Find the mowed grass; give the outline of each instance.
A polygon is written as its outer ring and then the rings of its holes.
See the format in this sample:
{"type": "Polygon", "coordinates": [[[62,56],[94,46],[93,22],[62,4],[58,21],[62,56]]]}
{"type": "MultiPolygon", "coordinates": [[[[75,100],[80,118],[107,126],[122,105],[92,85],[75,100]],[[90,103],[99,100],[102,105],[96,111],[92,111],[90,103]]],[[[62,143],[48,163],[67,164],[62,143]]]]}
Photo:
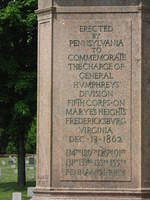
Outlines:
{"type": "MultiPolygon", "coordinates": [[[[12,193],[15,192],[21,192],[22,194],[22,200],[28,200],[31,198],[27,198],[27,187],[34,187],[35,185],[35,165],[34,168],[29,167],[28,163],[27,165],[26,163],[26,176],[27,184],[25,188],[19,188],[17,184],[17,162],[16,164],[16,168],[13,168],[8,164],[9,158],[0,158],[0,168],[1,172],[0,181],[0,200],[12,200],[12,193]],[[3,160],[5,163],[5,165],[2,164],[3,160]],[[33,176],[34,173],[34,178],[33,176]],[[31,178],[32,175],[32,180],[31,178]]],[[[27,158],[26,159],[27,161],[27,158]]]]}

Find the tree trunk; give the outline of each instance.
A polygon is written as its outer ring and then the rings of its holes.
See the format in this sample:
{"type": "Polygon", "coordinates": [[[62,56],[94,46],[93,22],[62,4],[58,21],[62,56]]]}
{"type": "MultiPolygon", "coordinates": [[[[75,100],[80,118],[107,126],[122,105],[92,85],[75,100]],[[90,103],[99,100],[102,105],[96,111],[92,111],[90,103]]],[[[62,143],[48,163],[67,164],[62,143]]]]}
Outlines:
{"type": "Polygon", "coordinates": [[[25,168],[25,148],[24,137],[24,133],[20,133],[22,134],[19,134],[18,141],[18,183],[19,187],[24,187],[26,183],[25,168]]]}

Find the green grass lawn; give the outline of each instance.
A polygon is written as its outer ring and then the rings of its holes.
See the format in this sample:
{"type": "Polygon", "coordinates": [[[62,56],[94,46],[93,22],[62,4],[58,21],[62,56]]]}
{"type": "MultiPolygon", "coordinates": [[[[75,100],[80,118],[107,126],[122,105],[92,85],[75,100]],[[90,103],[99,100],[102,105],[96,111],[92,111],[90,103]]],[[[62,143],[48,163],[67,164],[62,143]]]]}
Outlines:
{"type": "Polygon", "coordinates": [[[32,186],[30,187],[34,187],[35,185],[35,166],[34,169],[30,168],[27,163],[26,166],[26,172],[27,186],[24,188],[19,188],[17,185],[17,169],[15,168],[16,169],[11,168],[11,167],[8,163],[9,158],[0,158],[0,167],[2,174],[0,178],[0,200],[12,200],[12,193],[15,192],[22,192],[22,200],[28,200],[31,198],[27,198],[27,187],[32,186]],[[5,162],[5,165],[2,165],[2,160],[6,161],[5,162]],[[31,174],[34,174],[34,177],[32,177],[32,181],[30,177],[31,174]]]}

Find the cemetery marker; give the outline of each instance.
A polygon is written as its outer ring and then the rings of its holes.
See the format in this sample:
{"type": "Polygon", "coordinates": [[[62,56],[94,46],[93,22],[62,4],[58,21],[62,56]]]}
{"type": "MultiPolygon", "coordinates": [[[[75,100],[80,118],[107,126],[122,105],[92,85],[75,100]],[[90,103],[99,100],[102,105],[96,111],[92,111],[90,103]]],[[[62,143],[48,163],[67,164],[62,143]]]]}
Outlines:
{"type": "Polygon", "coordinates": [[[12,200],[22,200],[22,193],[18,192],[14,192],[12,195],[12,200]]]}

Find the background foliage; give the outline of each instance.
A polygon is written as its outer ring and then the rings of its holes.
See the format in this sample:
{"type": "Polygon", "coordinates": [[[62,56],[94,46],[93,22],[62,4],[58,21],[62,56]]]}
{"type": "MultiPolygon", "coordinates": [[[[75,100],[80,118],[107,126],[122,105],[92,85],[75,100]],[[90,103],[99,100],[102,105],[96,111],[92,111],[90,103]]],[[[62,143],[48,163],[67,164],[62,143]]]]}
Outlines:
{"type": "Polygon", "coordinates": [[[31,153],[35,152],[36,113],[36,69],[37,35],[37,20],[34,11],[37,7],[37,0],[1,0],[0,3],[0,153],[16,153],[18,144],[18,139],[20,136],[24,136],[26,152],[31,153]]]}

